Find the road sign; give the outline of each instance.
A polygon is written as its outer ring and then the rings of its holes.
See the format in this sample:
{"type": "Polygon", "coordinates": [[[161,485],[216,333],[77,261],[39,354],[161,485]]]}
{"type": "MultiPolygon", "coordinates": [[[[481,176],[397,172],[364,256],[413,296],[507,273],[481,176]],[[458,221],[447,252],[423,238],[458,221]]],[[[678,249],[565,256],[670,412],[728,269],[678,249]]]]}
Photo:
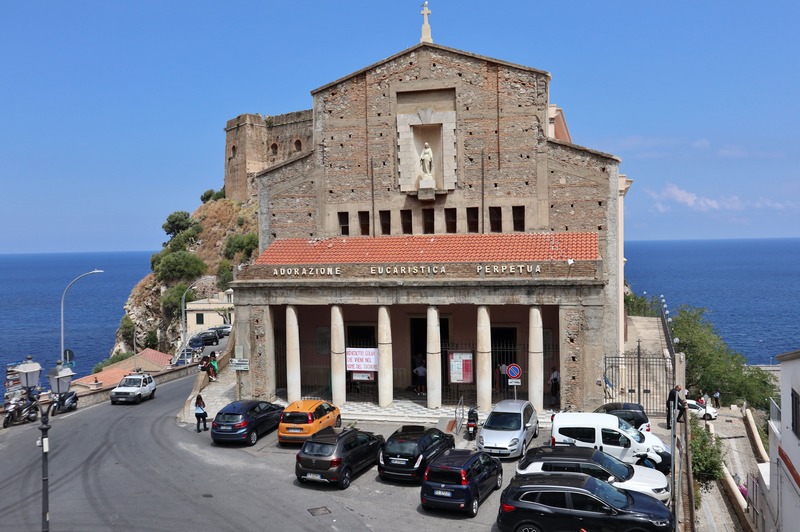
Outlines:
{"type": "Polygon", "coordinates": [[[511,364],[507,366],[507,375],[509,379],[520,379],[522,372],[521,367],[517,364],[511,364]]]}
{"type": "Polygon", "coordinates": [[[519,386],[523,383],[521,383],[521,379],[508,379],[508,384],[511,386],[519,386]]]}
{"type": "Polygon", "coordinates": [[[239,358],[232,358],[229,360],[229,364],[235,371],[249,371],[249,359],[239,358]]]}

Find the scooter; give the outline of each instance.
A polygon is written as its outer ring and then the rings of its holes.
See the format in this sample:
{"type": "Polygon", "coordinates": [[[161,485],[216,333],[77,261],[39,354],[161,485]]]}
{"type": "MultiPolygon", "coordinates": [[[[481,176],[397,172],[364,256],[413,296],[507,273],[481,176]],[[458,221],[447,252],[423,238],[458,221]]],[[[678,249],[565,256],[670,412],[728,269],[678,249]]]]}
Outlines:
{"type": "Polygon", "coordinates": [[[50,416],[54,416],[58,413],[66,412],[77,409],[78,405],[78,397],[76,391],[69,391],[65,393],[58,394],[53,400],[50,406],[50,416]]]}
{"type": "Polygon", "coordinates": [[[472,407],[469,411],[467,417],[467,439],[471,441],[475,439],[475,434],[476,436],[479,417],[477,407],[472,407]]]}
{"type": "Polygon", "coordinates": [[[3,422],[3,428],[6,428],[13,423],[19,422],[36,421],[39,416],[40,410],[38,393],[30,392],[30,394],[20,397],[16,397],[12,399],[7,407],[6,413],[3,422]]]}

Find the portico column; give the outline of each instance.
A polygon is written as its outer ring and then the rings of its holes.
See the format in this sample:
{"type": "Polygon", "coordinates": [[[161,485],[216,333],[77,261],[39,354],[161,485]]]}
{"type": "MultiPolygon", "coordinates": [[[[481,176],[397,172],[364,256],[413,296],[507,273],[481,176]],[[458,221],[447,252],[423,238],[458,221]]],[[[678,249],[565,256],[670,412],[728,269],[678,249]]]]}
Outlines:
{"type": "Polygon", "coordinates": [[[286,310],[286,361],[287,383],[287,399],[289,403],[302,399],[301,382],[300,348],[298,319],[296,306],[291,305],[287,305],[286,310]]]}
{"type": "Polygon", "coordinates": [[[393,401],[393,359],[390,309],[386,306],[378,306],[378,391],[379,395],[378,398],[380,407],[387,407],[391,405],[393,401]]]}
{"type": "Polygon", "coordinates": [[[263,338],[264,360],[265,395],[271,400],[275,398],[276,394],[276,384],[277,380],[276,371],[275,342],[274,333],[273,310],[271,306],[265,306],[263,313],[264,334],[263,338]]]}
{"type": "Polygon", "coordinates": [[[529,334],[528,367],[529,374],[528,379],[528,397],[538,412],[543,412],[544,379],[543,356],[543,330],[541,312],[541,307],[537,306],[532,306],[529,311],[529,334]]]}
{"type": "Polygon", "coordinates": [[[491,410],[492,402],[492,377],[491,354],[491,322],[488,307],[484,306],[478,306],[477,311],[477,341],[476,364],[477,399],[479,411],[487,412],[491,410]]]}
{"type": "Polygon", "coordinates": [[[345,341],[344,324],[342,310],[339,305],[332,305],[331,308],[331,374],[332,400],[335,405],[344,405],[346,401],[346,374],[345,341]]]}
{"type": "Polygon", "coordinates": [[[427,368],[427,408],[441,408],[441,346],[440,325],[438,308],[434,306],[429,306],[427,310],[427,360],[426,364],[427,368]]]}

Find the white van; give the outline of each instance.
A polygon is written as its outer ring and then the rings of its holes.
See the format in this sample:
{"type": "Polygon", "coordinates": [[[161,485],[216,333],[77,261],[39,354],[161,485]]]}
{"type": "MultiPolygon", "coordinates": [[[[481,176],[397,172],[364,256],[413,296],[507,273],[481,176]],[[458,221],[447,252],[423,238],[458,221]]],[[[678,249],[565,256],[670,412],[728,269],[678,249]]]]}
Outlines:
{"type": "Polygon", "coordinates": [[[616,457],[625,463],[640,464],[646,463],[645,458],[651,461],[658,470],[666,474],[671,470],[671,450],[659,438],[650,432],[642,433],[622,419],[610,414],[561,412],[555,415],[552,421],[551,445],[573,445],[585,447],[592,447],[616,457]]]}

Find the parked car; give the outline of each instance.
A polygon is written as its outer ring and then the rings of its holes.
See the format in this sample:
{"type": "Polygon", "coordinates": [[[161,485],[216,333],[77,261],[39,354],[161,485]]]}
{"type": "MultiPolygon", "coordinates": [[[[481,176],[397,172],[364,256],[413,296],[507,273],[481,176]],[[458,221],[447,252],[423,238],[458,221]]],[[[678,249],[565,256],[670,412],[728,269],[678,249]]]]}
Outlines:
{"type": "Polygon", "coordinates": [[[522,456],[531,440],[538,436],[538,419],[536,410],[529,401],[519,400],[504,400],[497,403],[483,424],[479,434],[477,448],[490,454],[505,457],[517,457],[522,456]]]}
{"type": "Polygon", "coordinates": [[[608,454],[593,448],[570,446],[543,446],[529,449],[517,465],[516,471],[518,475],[557,472],[570,472],[587,474],[620,488],[641,492],[657,498],[666,504],[670,498],[669,481],[663,473],[654,469],[637,465],[627,464],[608,454]]]}
{"type": "Polygon", "coordinates": [[[597,408],[594,412],[599,413],[607,413],[623,419],[642,432],[650,432],[651,428],[649,419],[642,405],[637,403],[618,402],[604,404],[597,408]]]}
{"type": "Polygon", "coordinates": [[[419,425],[406,425],[401,427],[388,438],[379,456],[378,469],[380,478],[384,480],[391,479],[418,481],[422,480],[426,466],[447,450],[455,448],[455,440],[453,434],[447,434],[436,428],[429,428],[419,425]]]}
{"type": "Polygon", "coordinates": [[[480,502],[494,490],[501,488],[503,483],[503,469],[500,460],[484,452],[465,449],[449,449],[430,464],[426,469],[420,492],[421,505],[423,509],[437,508],[466,511],[468,517],[475,517],[478,513],[480,502]]]}
{"type": "Polygon", "coordinates": [[[337,484],[340,489],[348,488],[354,475],[373,466],[378,461],[378,454],[384,442],[384,436],[352,428],[336,429],[327,426],[307,439],[296,456],[295,473],[298,481],[303,482],[307,480],[337,484]]]}
{"type": "Polygon", "coordinates": [[[576,473],[548,473],[537,475],[526,475],[515,477],[501,494],[500,507],[497,519],[497,526],[501,532],[519,531],[574,532],[580,530],[600,530],[662,532],[672,531],[673,527],[671,512],[663,503],[651,496],[634,491],[623,490],[588,475],[576,473]]]}
{"type": "Polygon", "coordinates": [[[110,393],[110,398],[111,404],[116,404],[119,402],[132,402],[139,404],[144,399],[154,399],[156,391],[156,383],[151,375],[143,373],[127,374],[110,393]]]}
{"type": "Polygon", "coordinates": [[[243,400],[230,403],[218,411],[211,425],[211,436],[214,443],[229,442],[244,442],[251,446],[256,444],[260,435],[278,426],[283,410],[282,406],[264,401],[252,400],[243,400]]]}
{"type": "Polygon", "coordinates": [[[290,442],[303,442],[313,434],[326,427],[341,427],[341,415],[338,407],[326,401],[313,399],[296,401],[287,406],[283,411],[278,429],[278,444],[290,442]]]}
{"type": "Polygon", "coordinates": [[[551,438],[551,445],[566,444],[599,449],[627,463],[642,465],[648,460],[653,463],[658,470],[665,474],[669,473],[671,466],[671,449],[652,432],[640,432],[622,419],[612,415],[600,413],[560,412],[553,419],[551,438]]]}
{"type": "Polygon", "coordinates": [[[190,339],[189,343],[189,347],[194,348],[202,348],[209,345],[218,345],[220,339],[214,331],[204,331],[199,333],[190,339]]]}
{"type": "Polygon", "coordinates": [[[194,358],[198,351],[198,350],[191,348],[186,347],[180,352],[176,354],[173,360],[173,365],[178,366],[189,364],[191,364],[194,362],[194,358]]]}
{"type": "Polygon", "coordinates": [[[210,331],[214,331],[218,336],[220,338],[229,336],[232,329],[232,325],[228,324],[220,325],[209,328],[210,331]]]}
{"type": "Polygon", "coordinates": [[[715,420],[718,416],[718,411],[714,407],[709,404],[701,404],[694,400],[686,399],[687,411],[692,414],[700,417],[705,420],[715,420]]]}

